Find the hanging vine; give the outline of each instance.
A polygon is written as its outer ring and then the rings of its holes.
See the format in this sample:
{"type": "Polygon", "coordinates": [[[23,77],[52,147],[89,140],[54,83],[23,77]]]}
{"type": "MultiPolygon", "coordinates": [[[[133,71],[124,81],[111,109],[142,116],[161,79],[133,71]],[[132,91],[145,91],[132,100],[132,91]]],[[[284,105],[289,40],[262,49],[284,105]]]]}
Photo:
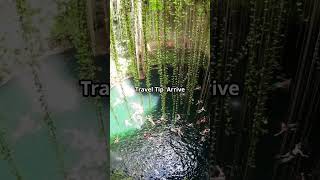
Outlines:
{"type": "MultiPolygon", "coordinates": [[[[127,40],[126,46],[129,52],[129,62],[130,60],[129,75],[134,76],[135,86],[139,85],[143,81],[138,77],[141,73],[141,69],[145,69],[146,86],[150,87],[153,74],[152,70],[157,69],[160,85],[165,90],[160,94],[161,100],[161,111],[162,115],[167,115],[167,109],[171,114],[173,120],[180,109],[180,104],[184,104],[185,108],[190,110],[193,100],[194,93],[193,89],[197,86],[200,70],[208,67],[207,61],[203,62],[207,57],[203,54],[206,54],[206,49],[209,47],[208,42],[209,30],[207,26],[209,23],[209,1],[198,1],[200,2],[176,0],[174,1],[154,0],[146,1],[142,4],[136,0],[131,1],[121,2],[120,15],[122,20],[118,26],[123,27],[126,31],[125,39],[127,40]],[[177,93],[169,94],[165,91],[168,85],[176,87],[186,87],[187,94],[177,93]],[[143,42],[141,46],[136,41],[142,28],[142,36],[143,42]],[[137,29],[135,26],[141,16],[142,22],[141,29],[137,29]],[[136,53],[143,54],[142,61],[136,53]],[[142,6],[142,12],[139,11],[140,5],[142,6]],[[202,64],[206,64],[205,68],[202,64]]],[[[118,43],[121,40],[116,38],[118,43]]]]}
{"type": "MultiPolygon", "coordinates": [[[[149,56],[147,46],[148,48],[148,42],[150,34],[150,28],[151,24],[149,18],[147,18],[147,14],[150,13],[148,4],[144,4],[142,7],[142,23],[143,33],[144,51],[144,60],[146,63],[145,67],[146,71],[146,84],[147,88],[150,88],[151,86],[151,62],[150,62],[151,60],[149,56]]],[[[151,95],[149,91],[148,96],[149,94],[148,103],[150,109],[151,101],[151,95]]]]}
{"type": "Polygon", "coordinates": [[[53,145],[55,150],[59,165],[59,169],[62,173],[64,178],[66,178],[65,164],[61,147],[57,140],[56,131],[56,127],[55,123],[52,119],[48,108],[48,104],[45,96],[43,90],[43,86],[39,78],[37,70],[38,66],[36,59],[39,53],[39,49],[35,48],[39,47],[36,38],[35,40],[36,35],[34,34],[38,32],[35,26],[33,26],[32,22],[32,18],[34,11],[32,11],[30,7],[25,0],[16,0],[16,9],[19,17],[19,21],[21,26],[23,38],[27,44],[27,47],[30,47],[29,52],[31,61],[27,63],[33,75],[34,84],[36,88],[36,90],[39,95],[39,101],[41,106],[44,113],[43,121],[48,128],[48,132],[49,138],[53,145]]]}
{"type": "MultiPolygon", "coordinates": [[[[115,63],[116,70],[119,75],[120,73],[120,77],[122,77],[121,73],[122,73],[119,62],[119,59],[117,50],[116,45],[116,41],[114,31],[114,26],[112,25],[114,24],[110,23],[110,34],[111,38],[110,38],[111,56],[112,56],[115,63]]],[[[123,88],[122,84],[120,84],[121,92],[124,99],[127,111],[131,119],[131,114],[132,114],[129,107],[128,106],[128,101],[126,95],[123,93],[125,92],[123,88]]],[[[112,23],[112,21],[113,21],[113,14],[112,13],[110,18],[112,23]]]]}
{"type": "Polygon", "coordinates": [[[13,155],[13,153],[10,147],[8,142],[6,140],[6,134],[4,130],[5,129],[0,129],[0,160],[4,160],[7,161],[8,164],[11,172],[15,177],[17,180],[21,180],[23,179],[15,161],[13,155]]]}
{"type": "Polygon", "coordinates": [[[134,79],[135,85],[139,85],[139,78],[138,69],[135,51],[135,43],[133,35],[134,31],[131,29],[134,29],[132,23],[133,22],[134,22],[131,15],[133,7],[132,6],[131,1],[122,1],[122,5],[121,14],[123,14],[124,26],[126,30],[126,37],[129,42],[128,43],[129,57],[130,61],[129,70],[131,74],[132,74],[134,79]]]}

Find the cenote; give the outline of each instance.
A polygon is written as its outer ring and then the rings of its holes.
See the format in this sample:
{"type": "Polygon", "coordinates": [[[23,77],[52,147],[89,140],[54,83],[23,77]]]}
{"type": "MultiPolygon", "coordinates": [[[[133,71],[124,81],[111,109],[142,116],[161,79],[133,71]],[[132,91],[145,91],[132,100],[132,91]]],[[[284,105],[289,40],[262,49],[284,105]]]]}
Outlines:
{"type": "Polygon", "coordinates": [[[209,179],[209,171],[207,158],[208,152],[209,118],[207,108],[207,100],[209,88],[209,13],[210,1],[182,1],[176,2],[168,1],[138,1],[133,4],[128,1],[119,1],[113,0],[111,4],[111,26],[110,30],[111,42],[111,88],[110,105],[111,179],[209,179]],[[158,87],[165,89],[184,88],[176,92],[164,91],[159,93],[158,87]],[[138,88],[153,89],[155,91],[141,92],[138,88]]]}

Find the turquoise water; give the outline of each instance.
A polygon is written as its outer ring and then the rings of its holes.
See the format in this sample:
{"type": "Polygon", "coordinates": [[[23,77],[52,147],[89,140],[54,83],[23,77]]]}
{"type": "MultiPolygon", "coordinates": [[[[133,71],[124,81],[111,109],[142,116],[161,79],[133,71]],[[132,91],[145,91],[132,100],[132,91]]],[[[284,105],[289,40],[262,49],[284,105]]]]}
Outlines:
{"type": "MultiPolygon", "coordinates": [[[[102,162],[106,159],[104,140],[99,130],[95,107],[89,99],[82,97],[80,89],[78,87],[78,82],[73,71],[73,66],[74,58],[70,56],[57,55],[53,56],[42,62],[39,72],[49,106],[51,116],[57,127],[57,135],[58,141],[63,148],[64,160],[69,177],[73,177],[76,179],[90,178],[100,180],[106,179],[102,166],[102,162]],[[91,174],[97,174],[95,178],[91,174]]],[[[0,88],[0,127],[6,130],[6,137],[12,151],[14,159],[21,174],[24,180],[54,180],[63,179],[59,171],[53,145],[48,139],[47,129],[42,120],[43,114],[38,101],[38,95],[34,88],[31,74],[28,70],[24,70],[6,84],[0,88]]],[[[0,159],[0,180],[15,180],[15,178],[10,172],[7,162],[0,159]]],[[[107,117],[105,112],[102,117],[107,117]]]]}
{"type": "MultiPolygon", "coordinates": [[[[131,79],[128,79],[121,84],[111,89],[110,105],[112,108],[110,112],[111,122],[111,149],[110,156],[112,177],[117,177],[121,174],[121,178],[130,177],[134,179],[208,179],[208,167],[207,156],[208,151],[207,136],[202,134],[205,128],[208,128],[208,123],[198,124],[198,120],[207,116],[207,113],[195,114],[198,106],[193,103],[192,112],[189,116],[182,109],[179,113],[179,118],[172,114],[170,95],[168,97],[166,113],[162,115],[160,97],[158,93],[149,94],[145,93],[141,94],[136,92],[131,79]],[[176,129],[180,130],[181,134],[177,133],[176,129]],[[154,124],[149,119],[151,118],[154,124]]],[[[154,86],[159,86],[157,72],[155,72],[152,81],[154,86]]]]}
{"type": "Polygon", "coordinates": [[[111,108],[110,113],[110,137],[112,141],[116,136],[125,136],[138,130],[147,122],[147,116],[158,106],[160,98],[158,94],[138,93],[136,92],[135,87],[131,79],[126,79],[122,83],[115,86],[111,88],[110,99],[111,105],[110,103],[111,108]]]}

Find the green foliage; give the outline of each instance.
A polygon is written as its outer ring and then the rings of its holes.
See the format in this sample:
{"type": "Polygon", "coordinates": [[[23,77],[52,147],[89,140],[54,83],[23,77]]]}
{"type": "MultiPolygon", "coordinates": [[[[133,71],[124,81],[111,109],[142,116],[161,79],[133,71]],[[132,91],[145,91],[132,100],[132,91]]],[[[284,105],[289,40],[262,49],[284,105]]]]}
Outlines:
{"type": "MultiPolygon", "coordinates": [[[[71,43],[76,52],[75,56],[77,61],[78,67],[77,65],[78,75],[79,79],[87,79],[96,80],[96,75],[97,69],[94,63],[94,56],[92,50],[91,43],[89,35],[89,29],[87,19],[87,0],[68,0],[66,1],[62,0],[57,2],[59,12],[55,19],[55,23],[52,32],[52,37],[57,41],[62,41],[67,40],[71,43]]],[[[107,139],[105,127],[102,115],[102,99],[98,97],[94,99],[94,104],[96,109],[97,115],[97,119],[99,126],[101,135],[104,135],[104,139],[107,139]]],[[[113,44],[114,40],[113,36],[111,36],[111,50],[113,50],[112,55],[117,55],[114,52],[115,45],[113,44]]]]}
{"type": "Polygon", "coordinates": [[[4,59],[6,58],[12,53],[2,44],[4,44],[3,41],[5,40],[3,35],[2,37],[0,33],[0,59],[2,59],[2,61],[0,61],[0,87],[4,80],[5,81],[6,81],[8,77],[9,77],[11,72],[10,73],[9,66],[9,62],[8,62],[4,59]]]}
{"type": "Polygon", "coordinates": [[[127,176],[123,171],[117,170],[111,173],[111,180],[133,180],[133,178],[127,176]]]}
{"type": "MultiPolygon", "coordinates": [[[[209,42],[207,39],[209,35],[209,29],[206,24],[209,24],[209,1],[198,1],[200,2],[177,0],[172,1],[158,0],[153,0],[144,2],[139,4],[137,0],[132,1],[121,1],[121,7],[112,8],[111,14],[117,16],[113,18],[121,21],[113,21],[116,30],[122,26],[125,30],[125,36],[120,38],[126,39],[125,49],[129,50],[129,73],[134,79],[136,86],[140,82],[139,77],[141,66],[145,69],[146,83],[147,87],[151,87],[151,71],[156,68],[159,76],[160,86],[166,88],[169,84],[173,86],[187,87],[188,95],[183,97],[177,94],[169,95],[165,92],[161,93],[161,108],[162,114],[166,114],[166,109],[173,109],[173,115],[178,112],[178,104],[181,102],[186,105],[186,108],[190,109],[193,97],[193,90],[198,81],[200,69],[204,68],[203,63],[204,59],[207,59],[207,52],[209,42]],[[142,19],[142,35],[140,33],[143,42],[141,46],[136,47],[137,41],[137,20],[142,19]],[[138,59],[137,52],[143,54],[143,62],[138,59]],[[172,68],[174,72],[170,78],[168,68],[172,68]],[[167,107],[169,100],[173,102],[173,107],[167,107]],[[138,11],[140,4],[143,11],[138,11]]],[[[115,40],[113,36],[117,36],[116,41],[120,42],[119,34],[112,33],[111,42],[115,40]]]]}
{"type": "Polygon", "coordinates": [[[12,174],[14,175],[17,180],[21,180],[23,179],[20,172],[19,171],[16,165],[16,163],[13,158],[13,153],[10,148],[9,145],[9,144],[6,140],[6,134],[4,130],[2,129],[0,129],[0,160],[4,160],[8,162],[9,166],[10,169],[12,174]]]}
{"type": "Polygon", "coordinates": [[[36,14],[38,11],[34,9],[32,9],[26,0],[17,0],[16,3],[16,9],[19,16],[19,20],[21,24],[21,30],[22,28],[24,32],[23,34],[24,38],[29,40],[30,41],[32,37],[30,36],[34,35],[35,32],[38,32],[38,29],[34,26],[33,25],[32,20],[32,16],[36,14]]]}
{"type": "MultiPolygon", "coordinates": [[[[110,23],[110,36],[111,36],[110,40],[111,52],[111,56],[113,57],[118,74],[121,74],[121,71],[119,62],[119,58],[116,46],[116,40],[114,30],[114,26],[112,25],[114,24],[110,23]]],[[[122,85],[120,83],[121,92],[124,98],[124,100],[126,105],[126,109],[129,115],[131,113],[128,106],[128,102],[127,98],[124,93],[125,92],[122,85]]],[[[113,19],[113,15],[111,15],[111,22],[114,20],[113,19]]],[[[110,110],[113,111],[113,107],[111,106],[110,105],[110,110]]],[[[116,115],[115,118],[117,121],[118,123],[118,119],[116,115]]],[[[115,116],[115,113],[111,113],[114,114],[115,116]]],[[[131,115],[130,116],[131,118],[131,115]]],[[[119,126],[119,123],[118,124],[119,126]]]]}
{"type": "Polygon", "coordinates": [[[92,50],[90,46],[89,30],[87,23],[87,8],[85,0],[69,0],[66,2],[59,2],[58,0],[59,13],[56,19],[54,27],[52,31],[52,36],[55,40],[60,41],[67,39],[71,42],[76,51],[76,58],[78,61],[78,65],[79,79],[95,79],[95,75],[96,69],[94,65],[93,58],[92,50]]]}
{"type": "Polygon", "coordinates": [[[163,3],[158,0],[151,0],[149,1],[150,5],[150,9],[153,11],[161,11],[165,8],[164,7],[163,3]]]}
{"type": "MultiPolygon", "coordinates": [[[[110,40],[111,54],[111,55],[113,58],[115,62],[115,66],[118,73],[119,72],[120,74],[121,70],[120,67],[118,54],[116,48],[115,36],[112,23],[110,23],[110,38],[111,36],[110,40]]],[[[110,17],[111,21],[113,19],[111,15],[111,19],[110,17]]]]}
{"type": "MultiPolygon", "coordinates": [[[[149,89],[151,86],[151,62],[148,52],[148,47],[147,49],[148,44],[147,44],[150,32],[150,22],[147,16],[147,13],[148,15],[150,9],[149,6],[145,5],[143,5],[142,8],[142,24],[143,32],[144,50],[144,59],[146,63],[145,67],[146,71],[146,85],[149,89]]],[[[149,93],[148,103],[150,109],[151,101],[151,94],[149,93]]]]}
{"type": "Polygon", "coordinates": [[[282,34],[281,30],[284,23],[283,19],[285,12],[284,1],[279,1],[278,6],[274,6],[268,1],[264,1],[264,8],[260,16],[258,14],[256,9],[257,3],[251,2],[252,8],[251,7],[252,12],[251,16],[250,29],[248,40],[249,51],[248,56],[248,70],[246,74],[245,87],[245,91],[247,99],[247,106],[251,108],[247,113],[251,127],[250,143],[248,153],[247,166],[251,167],[255,167],[255,150],[260,137],[266,133],[267,133],[266,126],[268,122],[268,118],[266,110],[266,103],[274,70],[278,65],[277,60],[280,56],[280,52],[282,48],[282,39],[284,35],[282,34]],[[268,14],[272,14],[271,18],[268,14]]]}
{"type": "Polygon", "coordinates": [[[133,24],[134,20],[135,17],[131,17],[131,9],[137,9],[131,6],[133,6],[130,1],[122,1],[121,6],[122,4],[121,14],[122,18],[124,21],[124,25],[126,32],[126,37],[128,41],[127,47],[128,45],[130,63],[129,66],[129,72],[133,75],[135,84],[138,85],[139,83],[139,75],[136,57],[135,46],[134,33],[135,33],[133,24]]]}
{"type": "MultiPolygon", "coordinates": [[[[229,1],[225,2],[219,1],[214,2],[214,12],[217,12],[212,19],[214,25],[212,31],[214,35],[212,39],[216,42],[213,47],[213,55],[214,63],[211,69],[212,76],[218,81],[228,83],[234,79],[235,72],[241,77],[235,79],[244,79],[243,85],[242,109],[240,122],[235,122],[231,115],[231,101],[230,97],[217,97],[213,103],[213,107],[214,121],[213,126],[221,128],[216,131],[224,131],[226,135],[239,135],[236,140],[237,142],[234,148],[236,153],[241,148],[245,147],[248,156],[242,157],[236,154],[233,162],[244,169],[241,176],[245,179],[249,179],[250,169],[255,167],[256,147],[261,137],[267,133],[268,115],[266,104],[270,90],[274,70],[278,65],[278,61],[281,56],[281,50],[283,46],[283,37],[286,37],[282,29],[287,21],[286,14],[286,0],[272,1],[268,0],[259,2],[251,0],[249,1],[233,2],[229,1]],[[233,27],[233,21],[249,23],[249,25],[244,27],[240,26],[233,27]],[[248,129],[245,133],[235,131],[236,129],[248,129]],[[243,72],[238,71],[236,67],[240,68],[239,63],[242,64],[243,72]],[[234,11],[239,11],[239,15],[231,15],[234,11]],[[242,145],[243,141],[249,144],[242,145]],[[242,162],[246,162],[244,166],[242,162]]],[[[217,146],[222,146],[224,137],[217,139],[217,146]]],[[[216,157],[221,161],[226,161],[223,157],[216,157]]]]}

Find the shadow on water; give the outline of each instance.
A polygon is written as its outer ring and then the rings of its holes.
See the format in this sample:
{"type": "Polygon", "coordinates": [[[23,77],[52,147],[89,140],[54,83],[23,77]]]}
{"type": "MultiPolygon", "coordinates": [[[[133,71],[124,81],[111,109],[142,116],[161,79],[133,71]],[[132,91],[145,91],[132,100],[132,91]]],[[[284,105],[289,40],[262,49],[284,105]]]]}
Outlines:
{"type": "Polygon", "coordinates": [[[206,142],[201,141],[201,136],[197,127],[190,127],[183,124],[184,120],[175,125],[165,124],[157,125],[153,127],[149,126],[144,127],[142,130],[122,140],[118,143],[112,145],[111,152],[111,162],[113,171],[120,169],[126,174],[135,179],[207,179],[207,167],[206,156],[207,146],[206,142]],[[180,136],[176,133],[171,130],[177,127],[181,128],[183,135],[180,136]]]}

